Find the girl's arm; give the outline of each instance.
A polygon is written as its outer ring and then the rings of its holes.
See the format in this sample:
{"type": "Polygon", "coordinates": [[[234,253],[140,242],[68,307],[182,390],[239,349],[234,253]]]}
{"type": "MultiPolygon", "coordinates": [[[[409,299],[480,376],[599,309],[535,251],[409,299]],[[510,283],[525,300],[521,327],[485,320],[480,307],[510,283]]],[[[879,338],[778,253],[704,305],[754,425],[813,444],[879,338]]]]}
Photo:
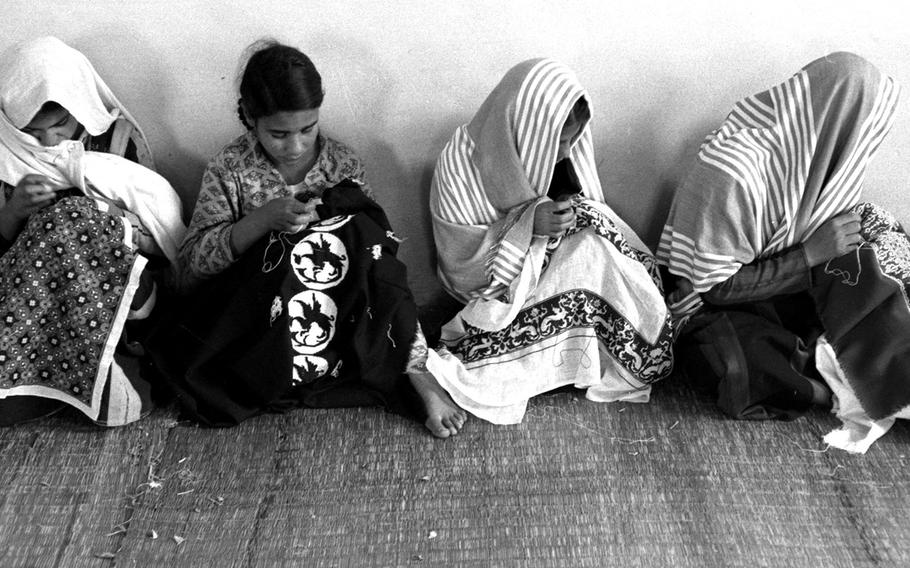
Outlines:
{"type": "Polygon", "coordinates": [[[31,214],[47,206],[54,200],[55,192],[47,186],[45,177],[37,174],[29,174],[24,176],[16,186],[9,199],[0,209],[0,238],[7,243],[12,243],[21,231],[31,214]]]}
{"type": "Polygon", "coordinates": [[[803,246],[798,245],[769,258],[756,261],[747,265],[743,265],[738,272],[725,281],[716,285],[710,290],[701,295],[706,303],[714,305],[726,305],[765,300],[779,295],[795,293],[809,289],[812,285],[811,272],[803,246]]]}
{"type": "Polygon", "coordinates": [[[316,219],[315,207],[321,202],[314,199],[304,204],[292,197],[274,199],[249,213],[244,213],[242,204],[244,188],[241,175],[216,158],[206,169],[191,222],[180,250],[180,260],[183,285],[191,287],[200,280],[207,279],[224,271],[240,258],[254,243],[273,230],[292,232],[299,230],[316,219]]]}
{"type": "Polygon", "coordinates": [[[192,218],[179,253],[181,273],[186,286],[223,272],[237,260],[230,247],[230,235],[233,224],[240,219],[242,212],[240,195],[241,189],[240,179],[216,157],[206,168],[192,218]]]}
{"type": "Polygon", "coordinates": [[[303,229],[310,223],[318,219],[315,208],[322,200],[313,198],[305,203],[292,197],[274,199],[258,209],[234,223],[231,229],[229,243],[234,257],[238,258],[244,253],[257,241],[272,231],[296,232],[303,229]]]}
{"type": "Polygon", "coordinates": [[[778,295],[795,293],[809,289],[812,285],[811,268],[847,253],[861,243],[859,214],[847,212],[833,218],[821,225],[803,244],[797,245],[768,258],[759,260],[743,266],[732,277],[701,295],[708,304],[723,305],[764,300],[778,295]]]}

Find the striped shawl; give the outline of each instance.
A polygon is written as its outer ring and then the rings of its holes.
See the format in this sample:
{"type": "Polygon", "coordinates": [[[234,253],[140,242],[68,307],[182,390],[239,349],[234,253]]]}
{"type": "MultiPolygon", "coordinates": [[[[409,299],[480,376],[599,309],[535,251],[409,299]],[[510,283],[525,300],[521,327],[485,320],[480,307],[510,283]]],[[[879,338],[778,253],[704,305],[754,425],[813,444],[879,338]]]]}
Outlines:
{"type": "Polygon", "coordinates": [[[891,126],[899,91],[894,82],[861,57],[841,52],[815,60],[784,83],[738,102],[720,128],[707,137],[700,150],[695,166],[676,195],[659,244],[658,259],[671,273],[689,280],[697,293],[705,292],[735,274],[740,267],[805,241],[826,221],[858,204],[868,163],[891,126]]]}

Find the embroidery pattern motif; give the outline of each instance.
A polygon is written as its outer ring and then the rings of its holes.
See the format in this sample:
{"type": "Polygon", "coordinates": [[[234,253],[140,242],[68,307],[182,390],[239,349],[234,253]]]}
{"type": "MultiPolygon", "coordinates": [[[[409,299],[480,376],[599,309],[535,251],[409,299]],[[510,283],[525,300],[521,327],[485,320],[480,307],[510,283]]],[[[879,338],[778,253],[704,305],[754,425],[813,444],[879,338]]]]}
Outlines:
{"type": "Polygon", "coordinates": [[[466,324],[467,335],[448,347],[466,364],[515,352],[572,329],[593,329],[608,351],[616,360],[643,382],[650,383],[665,377],[672,367],[672,327],[668,322],[653,346],[642,338],[629,323],[602,298],[586,290],[571,290],[521,310],[513,323],[498,332],[486,332],[466,324]]]}
{"type": "Polygon", "coordinates": [[[91,404],[94,383],[104,351],[109,342],[114,321],[135,257],[135,252],[123,243],[124,233],[122,220],[98,210],[93,199],[85,197],[75,197],[62,200],[31,217],[27,228],[0,261],[0,389],[27,385],[40,385],[64,392],[87,405],[91,404]]]}

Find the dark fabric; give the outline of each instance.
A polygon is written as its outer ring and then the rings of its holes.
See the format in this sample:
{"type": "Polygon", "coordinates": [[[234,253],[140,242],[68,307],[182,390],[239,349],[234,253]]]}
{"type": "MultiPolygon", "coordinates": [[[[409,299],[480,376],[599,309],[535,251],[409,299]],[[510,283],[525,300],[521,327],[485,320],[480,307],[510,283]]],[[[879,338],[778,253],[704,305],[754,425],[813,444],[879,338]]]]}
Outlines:
{"type": "Polygon", "coordinates": [[[781,295],[807,291],[812,285],[811,273],[801,244],[769,257],[742,266],[737,273],[725,281],[716,285],[702,296],[705,302],[712,305],[727,305],[753,301],[765,300],[781,295]]]}
{"type": "Polygon", "coordinates": [[[557,200],[581,193],[581,185],[572,163],[568,157],[556,163],[550,185],[547,194],[552,200],[557,200]]]}
{"type": "MultiPolygon", "coordinates": [[[[416,328],[416,308],[407,285],[406,268],[395,256],[398,248],[385,215],[377,204],[365,196],[356,184],[344,183],[326,191],[317,210],[322,222],[294,235],[272,233],[253,246],[233,267],[210,282],[185,302],[186,314],[155,332],[149,349],[186,414],[202,423],[215,426],[231,426],[260,413],[285,411],[294,407],[334,407],[380,405],[402,414],[417,415],[416,395],[404,371],[416,328]],[[335,235],[343,244],[349,267],[337,283],[327,288],[307,280],[298,269],[304,260],[295,245],[311,239],[332,240],[324,235],[335,235]],[[300,341],[308,335],[294,331],[314,328],[294,322],[293,305],[302,306],[306,317],[328,314],[335,331],[325,348],[311,349],[300,341]],[[333,303],[338,307],[333,319],[327,306],[333,303]]],[[[314,251],[309,255],[329,268],[332,251],[314,251]]]]}
{"type": "Polygon", "coordinates": [[[884,273],[874,248],[865,245],[855,253],[850,253],[816,268],[814,277],[818,283],[812,292],[826,330],[826,336],[834,349],[845,375],[861,404],[872,419],[883,419],[910,404],[910,310],[908,306],[905,286],[896,278],[890,277],[884,273]]]}
{"type": "Polygon", "coordinates": [[[806,293],[779,297],[772,300],[736,306],[720,311],[708,311],[694,316],[679,339],[676,352],[681,367],[688,378],[703,389],[716,394],[719,407],[728,414],[739,419],[794,419],[808,411],[821,387],[821,378],[815,369],[813,350],[819,331],[811,298],[806,293]]]}
{"type": "Polygon", "coordinates": [[[0,426],[10,426],[46,417],[57,413],[65,408],[67,404],[61,401],[33,396],[15,396],[0,400],[0,426]]]}
{"type": "Polygon", "coordinates": [[[806,409],[818,377],[813,356],[817,337],[824,331],[851,389],[871,419],[883,419],[910,405],[910,306],[906,292],[910,281],[910,238],[891,214],[872,204],[860,204],[855,210],[861,214],[861,233],[865,242],[860,248],[812,269],[808,291],[756,302],[712,308],[692,319],[679,341],[677,354],[692,380],[717,393],[721,408],[737,418],[794,416],[806,409]]]}

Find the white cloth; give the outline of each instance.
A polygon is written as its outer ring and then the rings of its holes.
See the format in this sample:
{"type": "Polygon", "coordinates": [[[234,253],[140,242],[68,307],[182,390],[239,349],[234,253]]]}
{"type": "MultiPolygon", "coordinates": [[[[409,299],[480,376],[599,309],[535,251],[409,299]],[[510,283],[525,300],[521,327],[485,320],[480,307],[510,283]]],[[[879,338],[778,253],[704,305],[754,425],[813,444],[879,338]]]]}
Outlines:
{"type": "MultiPolygon", "coordinates": [[[[443,327],[442,343],[451,343],[472,333],[465,324],[498,329],[504,320],[513,321],[515,312],[537,305],[541,312],[552,311],[529,326],[515,329],[521,337],[527,334],[530,339],[493,355],[466,362],[445,348],[429,355],[427,367],[458,405],[478,417],[496,424],[520,423],[530,397],[567,385],[587,390],[586,398],[599,402],[648,402],[651,387],[618,363],[594,325],[570,326],[558,333],[547,336],[548,320],[560,322],[573,317],[560,306],[554,309],[548,307],[547,299],[565,294],[568,288],[582,290],[605,301],[635,327],[645,341],[655,345],[666,323],[667,311],[660,293],[641,264],[619,253],[613,245],[587,228],[570,236],[552,253],[547,270],[541,271],[546,239],[536,239],[526,259],[522,274],[513,283],[524,297],[514,305],[478,298],[469,303],[458,316],[443,327]],[[597,259],[596,270],[591,267],[591,259],[597,259]]],[[[610,327],[610,321],[589,302],[572,306],[610,327]]],[[[627,353],[635,357],[634,348],[627,344],[627,353]]]]}
{"type": "MultiPolygon", "coordinates": [[[[596,275],[598,295],[609,299],[611,306],[631,324],[646,341],[654,343],[666,322],[667,308],[662,295],[643,264],[621,253],[613,246],[601,246],[592,251],[592,256],[554,254],[553,263],[565,256],[568,260],[558,268],[565,276],[560,277],[563,286],[578,286],[578,275],[591,271],[591,259],[597,259],[596,275]]],[[[524,259],[519,277],[511,282],[508,294],[495,298],[476,297],[458,314],[466,323],[487,331],[497,331],[509,325],[523,306],[530,302],[532,296],[542,297],[539,287],[548,239],[537,237],[533,241],[524,259]]],[[[614,221],[618,218],[606,204],[586,200],[585,205],[592,208],[614,221]]],[[[584,237],[569,237],[566,243],[559,244],[561,248],[587,246],[584,240],[593,237],[589,231],[584,237]]],[[[626,240],[636,241],[636,249],[650,253],[635,233],[626,227],[627,231],[621,231],[626,240]]],[[[522,218],[519,222],[533,224],[533,213],[522,218]]],[[[558,286],[553,292],[560,293],[558,286]]]]}
{"type": "Polygon", "coordinates": [[[181,201],[169,183],[154,171],[115,155],[95,152],[86,152],[81,142],[69,140],[52,147],[44,147],[33,137],[21,131],[47,101],[54,101],[64,107],[92,135],[103,134],[120,115],[127,119],[140,134],[139,143],[146,144],[136,123],[82,54],[55,38],[43,37],[21,44],[4,53],[0,61],[0,180],[15,186],[27,173],[46,176],[52,189],[78,188],[88,196],[108,199],[138,215],[170,262],[176,262],[177,249],[185,231],[181,201]]]}
{"type": "Polygon", "coordinates": [[[443,327],[441,341],[446,347],[428,357],[427,367],[459,406],[483,419],[499,424],[520,423],[529,398],[567,384],[586,389],[589,400],[647,402],[651,383],[668,375],[672,368],[668,311],[659,288],[653,256],[631,229],[605,204],[594,155],[587,94],[570,69],[548,58],[525,61],[509,70],[468,124],[458,128],[438,159],[429,198],[441,281],[449,292],[468,303],[464,309],[443,327]],[[579,126],[567,152],[581,194],[573,199],[577,224],[556,243],[534,235],[535,208],[545,201],[561,151],[561,134],[570,116],[579,126]]]}
{"type": "Polygon", "coordinates": [[[834,401],[832,411],[842,423],[842,427],[831,431],[824,438],[825,443],[833,447],[853,453],[863,454],[882,436],[891,428],[897,419],[910,419],[910,407],[902,409],[893,415],[880,420],[871,419],[860,403],[849,384],[846,376],[837,360],[835,351],[825,337],[821,336],[816,343],[816,365],[821,375],[832,390],[834,401]]]}

